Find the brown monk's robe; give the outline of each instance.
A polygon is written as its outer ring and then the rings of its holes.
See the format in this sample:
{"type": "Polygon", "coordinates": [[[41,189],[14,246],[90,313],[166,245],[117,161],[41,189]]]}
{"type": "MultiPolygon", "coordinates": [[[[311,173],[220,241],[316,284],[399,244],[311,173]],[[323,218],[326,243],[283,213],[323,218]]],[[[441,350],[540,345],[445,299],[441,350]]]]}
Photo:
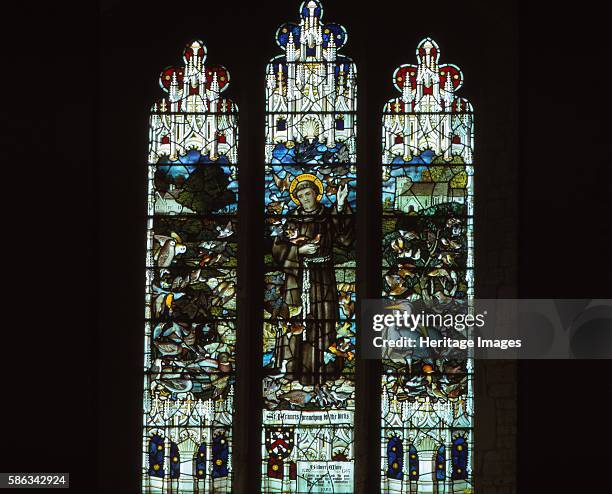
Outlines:
{"type": "Polygon", "coordinates": [[[341,214],[335,208],[327,208],[319,203],[318,209],[311,213],[306,213],[300,206],[289,215],[285,229],[296,229],[298,238],[302,236],[314,240],[320,234],[319,248],[314,255],[303,255],[298,253],[299,246],[292,243],[287,240],[276,237],[272,249],[272,256],[285,273],[283,293],[284,300],[289,306],[302,306],[301,318],[305,318],[305,326],[306,336],[289,332],[277,339],[275,361],[279,369],[285,359],[287,363],[286,372],[289,379],[298,381],[304,385],[322,384],[327,381],[337,379],[343,367],[343,358],[337,356],[335,360],[324,364],[324,354],[336,340],[336,323],[339,318],[338,294],[334,266],[333,251],[334,243],[344,247],[351,247],[354,240],[354,228],[352,215],[347,202],[341,214]],[[307,315],[302,302],[302,286],[304,278],[304,270],[308,270],[310,281],[309,299],[310,309],[307,315]],[[322,258],[327,258],[322,262],[315,262],[322,258]]]}

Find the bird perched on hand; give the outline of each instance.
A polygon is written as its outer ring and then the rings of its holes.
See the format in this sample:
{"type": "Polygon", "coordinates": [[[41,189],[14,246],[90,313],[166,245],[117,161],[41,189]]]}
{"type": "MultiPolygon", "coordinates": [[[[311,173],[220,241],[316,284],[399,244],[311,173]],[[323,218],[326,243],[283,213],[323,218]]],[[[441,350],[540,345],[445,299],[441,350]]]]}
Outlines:
{"type": "Polygon", "coordinates": [[[308,239],[307,237],[302,235],[298,236],[298,229],[293,227],[288,227],[286,230],[286,235],[290,242],[296,245],[300,245],[305,243],[308,239]]]}
{"type": "Polygon", "coordinates": [[[290,321],[287,326],[287,332],[291,334],[292,335],[298,335],[302,334],[305,328],[304,324],[300,322],[294,321],[290,321]]]}
{"type": "Polygon", "coordinates": [[[279,225],[272,224],[270,228],[270,236],[273,237],[279,237],[283,236],[284,230],[283,232],[282,224],[277,224],[279,225]]]}
{"type": "Polygon", "coordinates": [[[312,244],[319,244],[321,238],[321,234],[317,234],[314,239],[310,239],[305,236],[297,236],[297,230],[288,230],[289,234],[289,241],[296,245],[302,245],[307,243],[312,244]]]}

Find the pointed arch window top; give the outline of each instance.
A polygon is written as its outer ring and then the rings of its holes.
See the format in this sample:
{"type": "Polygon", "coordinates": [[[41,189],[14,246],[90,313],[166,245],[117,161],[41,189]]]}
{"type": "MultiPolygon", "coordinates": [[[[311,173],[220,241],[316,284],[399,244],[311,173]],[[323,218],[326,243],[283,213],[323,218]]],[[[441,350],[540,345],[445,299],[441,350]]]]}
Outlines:
{"type": "Polygon", "coordinates": [[[457,91],[462,87],[464,79],[463,74],[459,67],[451,63],[439,64],[440,56],[440,49],[436,42],[429,37],[422,40],[417,46],[416,52],[417,64],[403,64],[396,69],[393,75],[393,82],[396,89],[401,93],[401,97],[397,97],[389,101],[386,106],[385,112],[392,113],[472,113],[473,109],[469,101],[456,95],[457,91]]]}
{"type": "Polygon", "coordinates": [[[193,40],[185,45],[183,52],[183,64],[166,68],[161,72],[159,80],[160,87],[168,95],[153,104],[152,113],[234,113],[238,111],[236,104],[229,99],[220,95],[228,88],[230,81],[230,73],[223,65],[210,65],[206,64],[207,54],[207,48],[201,40],[193,40]]]}
{"type": "Polygon", "coordinates": [[[457,95],[463,84],[463,74],[457,65],[446,63],[440,64],[440,48],[434,40],[428,37],[418,44],[416,50],[417,64],[405,64],[398,67],[393,73],[393,84],[400,95],[389,100],[384,107],[384,153],[383,158],[385,164],[440,164],[444,163],[465,164],[472,164],[473,154],[473,108],[468,100],[457,95]]]}
{"type": "MultiPolygon", "coordinates": [[[[230,79],[229,71],[222,65],[207,64],[207,50],[202,40],[191,40],[183,49],[183,64],[166,68],[160,73],[159,84],[166,95],[151,106],[150,125],[149,163],[179,165],[214,162],[236,164],[237,158],[238,130],[237,126],[238,108],[234,102],[221,94],[229,87],[230,79]]],[[[180,210],[188,213],[192,208],[180,210]]]]}
{"type": "Polygon", "coordinates": [[[336,52],[346,44],[348,37],[346,29],[340,23],[323,23],[323,8],[320,2],[312,0],[303,2],[300,8],[300,22],[288,22],[281,25],[278,29],[276,35],[276,41],[278,45],[286,54],[284,58],[289,62],[303,61],[336,61],[336,52]]]}

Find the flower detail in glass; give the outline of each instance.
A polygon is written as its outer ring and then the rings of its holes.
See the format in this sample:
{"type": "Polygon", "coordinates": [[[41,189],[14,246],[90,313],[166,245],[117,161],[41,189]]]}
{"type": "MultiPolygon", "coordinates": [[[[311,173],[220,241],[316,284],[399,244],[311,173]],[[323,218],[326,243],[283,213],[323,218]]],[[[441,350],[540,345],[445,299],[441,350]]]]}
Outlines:
{"type": "Polygon", "coordinates": [[[417,481],[419,478],[419,457],[418,452],[415,446],[411,444],[408,451],[409,455],[408,467],[409,473],[409,479],[412,481],[417,481]]]}
{"type": "Polygon", "coordinates": [[[454,480],[467,479],[468,470],[468,444],[464,436],[458,436],[453,440],[452,449],[452,479],[454,480]]]}
{"type": "Polygon", "coordinates": [[[180,476],[181,467],[180,469],[180,454],[178,446],[175,442],[170,442],[170,479],[178,479],[180,476]]]}
{"type": "Polygon", "coordinates": [[[401,438],[396,435],[392,435],[387,442],[387,476],[392,479],[401,480],[403,477],[403,467],[404,463],[403,446],[401,438]]]}
{"type": "Polygon", "coordinates": [[[197,450],[196,455],[194,461],[195,471],[195,475],[197,479],[203,479],[206,477],[207,467],[207,447],[205,443],[202,443],[197,450]]]}
{"type": "Polygon", "coordinates": [[[150,476],[164,478],[164,439],[155,433],[149,440],[148,455],[148,468],[150,476]]]}
{"type": "Polygon", "coordinates": [[[228,467],[229,457],[229,447],[226,436],[224,431],[219,431],[213,439],[212,451],[213,461],[213,478],[217,479],[226,478],[229,473],[228,467]]]}

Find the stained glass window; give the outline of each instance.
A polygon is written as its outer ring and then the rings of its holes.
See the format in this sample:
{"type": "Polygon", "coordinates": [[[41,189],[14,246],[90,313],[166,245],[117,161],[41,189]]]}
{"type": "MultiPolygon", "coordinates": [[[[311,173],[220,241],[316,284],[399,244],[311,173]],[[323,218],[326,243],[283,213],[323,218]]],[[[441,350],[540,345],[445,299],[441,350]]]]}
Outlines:
{"type": "MultiPolygon", "coordinates": [[[[388,298],[411,301],[415,311],[453,313],[470,311],[473,295],[473,114],[470,102],[456,95],[463,82],[463,74],[456,65],[439,63],[441,50],[432,39],[426,38],[417,45],[417,65],[402,65],[394,72],[394,85],[400,94],[385,105],[383,118],[382,189],[383,215],[383,295],[388,298]]],[[[387,358],[383,362],[382,391],[382,448],[381,472],[383,493],[471,492],[471,458],[473,405],[472,388],[472,361],[463,354],[440,354],[419,349],[412,353],[387,358]],[[401,451],[408,451],[408,461],[401,461],[401,451]],[[446,450],[451,451],[451,460],[447,458],[446,450]]],[[[418,328],[424,336],[451,336],[445,328],[418,328]]]]}
{"type": "Polygon", "coordinates": [[[281,24],[275,39],[283,53],[269,61],[266,78],[265,204],[266,220],[265,292],[263,329],[264,403],[262,437],[262,493],[353,493],[354,435],[353,430],[355,399],[354,377],[355,355],[355,270],[354,227],[356,175],[356,67],[350,58],[339,53],[347,40],[346,30],[339,24],[323,21],[323,8],[319,2],[311,0],[301,4],[298,21],[281,24]]]}
{"type": "Polygon", "coordinates": [[[237,178],[237,106],[221,94],[229,85],[229,73],[223,66],[206,64],[206,48],[200,40],[188,43],[183,52],[183,64],[163,70],[160,77],[160,86],[168,94],[152,106],[150,117],[149,134],[146,274],[143,493],[204,492],[231,493],[231,433],[235,360],[236,288],[237,243],[235,238],[238,193],[237,178]]]}

